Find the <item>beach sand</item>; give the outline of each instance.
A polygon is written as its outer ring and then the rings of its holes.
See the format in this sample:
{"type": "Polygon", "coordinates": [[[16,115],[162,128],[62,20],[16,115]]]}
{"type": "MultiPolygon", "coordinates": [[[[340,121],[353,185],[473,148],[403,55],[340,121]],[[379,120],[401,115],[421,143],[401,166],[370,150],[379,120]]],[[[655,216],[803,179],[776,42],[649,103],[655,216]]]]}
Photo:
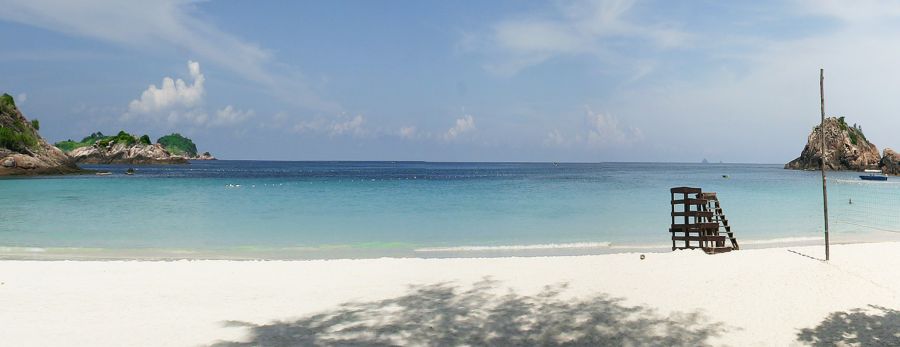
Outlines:
{"type": "Polygon", "coordinates": [[[647,254],[643,261],[637,253],[562,257],[325,260],[309,261],[0,261],[0,344],[12,346],[146,346],[249,345],[364,345],[393,343],[408,345],[527,345],[569,341],[585,345],[609,344],[779,346],[858,338],[864,343],[900,341],[894,334],[900,329],[900,276],[900,243],[833,245],[830,263],[815,259],[824,255],[822,247],[754,249],[709,256],[697,250],[647,254]]]}

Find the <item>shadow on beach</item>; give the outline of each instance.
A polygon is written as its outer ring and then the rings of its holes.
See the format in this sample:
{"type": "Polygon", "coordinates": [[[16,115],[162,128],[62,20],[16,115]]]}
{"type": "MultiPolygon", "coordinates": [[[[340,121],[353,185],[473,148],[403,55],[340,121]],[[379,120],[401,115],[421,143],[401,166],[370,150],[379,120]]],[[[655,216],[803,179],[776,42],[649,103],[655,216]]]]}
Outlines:
{"type": "Polygon", "coordinates": [[[212,346],[386,346],[409,345],[438,346],[472,345],[479,346],[620,346],[624,345],[695,346],[707,345],[707,339],[722,334],[725,329],[722,323],[710,323],[699,313],[676,313],[665,317],[648,308],[622,305],[621,300],[600,295],[585,299],[565,300],[559,297],[566,285],[551,286],[534,296],[524,296],[511,292],[496,294],[497,282],[484,279],[466,290],[446,283],[411,287],[408,293],[400,297],[372,302],[342,304],[338,308],[292,321],[281,321],[263,325],[232,321],[226,322],[226,326],[244,326],[250,329],[247,342],[219,341],[212,346]]]}
{"type": "Polygon", "coordinates": [[[798,341],[817,346],[853,345],[860,346],[900,346],[900,311],[874,305],[870,305],[868,309],[854,309],[847,312],[833,312],[815,328],[802,329],[798,334],[798,341]]]}

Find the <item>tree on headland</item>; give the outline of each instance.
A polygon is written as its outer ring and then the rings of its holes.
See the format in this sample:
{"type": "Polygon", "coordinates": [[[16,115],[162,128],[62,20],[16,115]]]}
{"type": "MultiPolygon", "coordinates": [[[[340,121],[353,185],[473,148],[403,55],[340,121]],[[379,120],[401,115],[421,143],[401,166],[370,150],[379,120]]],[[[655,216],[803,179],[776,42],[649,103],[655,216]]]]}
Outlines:
{"type": "Polygon", "coordinates": [[[196,146],[191,139],[185,137],[178,133],[174,133],[162,137],[157,140],[157,143],[161,144],[166,150],[175,155],[185,155],[191,157],[197,157],[197,150],[196,146]]]}

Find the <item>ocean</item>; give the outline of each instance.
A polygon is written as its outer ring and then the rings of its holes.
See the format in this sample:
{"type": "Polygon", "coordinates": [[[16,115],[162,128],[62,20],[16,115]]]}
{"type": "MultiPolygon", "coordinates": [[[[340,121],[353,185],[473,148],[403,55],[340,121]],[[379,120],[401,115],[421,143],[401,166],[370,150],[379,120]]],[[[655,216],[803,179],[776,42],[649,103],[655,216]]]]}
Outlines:
{"type": "MultiPolygon", "coordinates": [[[[442,163],[420,162],[293,162],[220,160],[192,162],[188,165],[138,166],[135,176],[124,175],[127,165],[88,165],[84,168],[113,172],[110,176],[87,175],[0,180],[0,258],[171,258],[294,259],[397,257],[427,257],[588,254],[634,251],[670,251],[669,187],[693,186],[717,193],[738,240],[744,248],[780,244],[820,244],[823,233],[821,177],[818,172],[784,170],[780,165],[741,164],[611,163],[442,163]]],[[[838,242],[900,236],[900,218],[894,217],[900,209],[900,185],[884,184],[879,186],[859,183],[855,173],[829,172],[832,235],[838,242]]]]}

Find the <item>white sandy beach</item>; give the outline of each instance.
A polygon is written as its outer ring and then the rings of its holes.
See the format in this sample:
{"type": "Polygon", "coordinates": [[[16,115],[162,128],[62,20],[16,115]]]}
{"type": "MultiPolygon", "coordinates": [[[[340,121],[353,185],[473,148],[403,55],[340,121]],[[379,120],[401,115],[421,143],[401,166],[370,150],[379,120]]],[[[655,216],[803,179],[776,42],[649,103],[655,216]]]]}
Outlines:
{"type": "MultiPolygon", "coordinates": [[[[287,261],[1,261],[0,270],[0,344],[11,346],[164,346],[231,345],[364,345],[389,343],[419,345],[468,344],[527,344],[572,341],[581,344],[658,344],[760,346],[802,345],[797,335],[805,328],[815,329],[832,313],[868,308],[809,332],[804,340],[837,336],[852,344],[853,331],[863,325],[870,327],[861,341],[898,341],[894,334],[900,327],[900,308],[900,242],[832,246],[832,260],[827,263],[780,248],[747,250],[712,256],[693,250],[648,255],[644,261],[636,254],[559,257],[454,259],[399,259],[287,261]]],[[[790,248],[813,257],[823,257],[822,247],[790,248]]]]}

